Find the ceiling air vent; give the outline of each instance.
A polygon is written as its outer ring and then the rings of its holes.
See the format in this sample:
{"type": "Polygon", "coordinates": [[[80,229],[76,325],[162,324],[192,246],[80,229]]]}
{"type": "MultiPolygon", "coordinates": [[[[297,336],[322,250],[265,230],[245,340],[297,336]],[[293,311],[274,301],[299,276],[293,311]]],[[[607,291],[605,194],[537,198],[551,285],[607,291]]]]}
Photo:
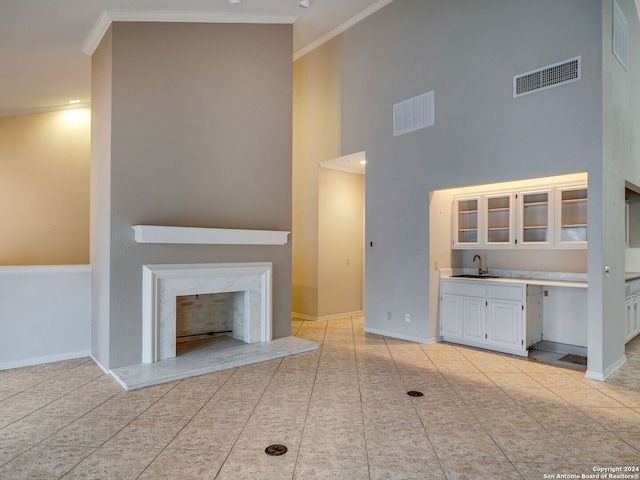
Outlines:
{"type": "Polygon", "coordinates": [[[393,105],[393,124],[394,136],[396,136],[414,131],[434,124],[434,90],[395,104],[393,105]]]}
{"type": "Polygon", "coordinates": [[[581,76],[581,55],[574,58],[538,69],[533,71],[514,76],[513,81],[513,94],[514,98],[546,89],[580,80],[581,76]]]}
{"type": "Polygon", "coordinates": [[[624,14],[617,1],[614,1],[613,6],[613,46],[612,50],[614,55],[618,60],[626,71],[628,71],[627,56],[628,58],[628,23],[624,14]]]}

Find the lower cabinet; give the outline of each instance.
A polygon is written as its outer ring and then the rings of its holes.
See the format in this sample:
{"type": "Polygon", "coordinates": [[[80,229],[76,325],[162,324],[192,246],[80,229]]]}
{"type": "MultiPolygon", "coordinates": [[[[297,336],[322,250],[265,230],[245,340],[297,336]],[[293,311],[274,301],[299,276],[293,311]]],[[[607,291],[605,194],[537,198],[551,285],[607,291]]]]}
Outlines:
{"type": "Polygon", "coordinates": [[[485,298],[477,297],[463,297],[463,328],[462,332],[463,338],[478,341],[486,341],[486,302],[485,298]]]}
{"type": "Polygon", "coordinates": [[[626,309],[625,322],[625,341],[628,342],[640,333],[640,281],[635,281],[626,285],[626,292],[625,305],[626,309]]]}
{"type": "Polygon", "coordinates": [[[518,302],[503,300],[489,299],[487,302],[488,319],[487,326],[487,342],[491,344],[520,350],[524,350],[523,326],[522,315],[523,302],[518,302]]]}
{"type": "Polygon", "coordinates": [[[528,347],[542,340],[542,287],[523,283],[494,282],[479,280],[457,280],[441,279],[440,332],[442,340],[524,356],[528,354],[528,347]]]}
{"type": "Polygon", "coordinates": [[[463,305],[463,298],[458,295],[441,294],[440,311],[441,315],[440,322],[440,327],[441,335],[444,335],[454,337],[462,337],[463,305]]]}

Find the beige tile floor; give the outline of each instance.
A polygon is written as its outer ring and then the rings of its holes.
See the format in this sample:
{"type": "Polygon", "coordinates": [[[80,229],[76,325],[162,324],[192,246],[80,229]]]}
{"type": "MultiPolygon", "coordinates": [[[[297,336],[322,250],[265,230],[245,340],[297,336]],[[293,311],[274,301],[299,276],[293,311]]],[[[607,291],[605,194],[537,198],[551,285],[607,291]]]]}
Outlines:
{"type": "Polygon", "coordinates": [[[640,466],[640,337],[626,346],[629,360],[607,383],[590,381],[580,372],[490,352],[447,344],[421,345],[363,333],[363,317],[354,317],[322,322],[293,322],[293,334],[322,344],[320,350],[126,393],[88,358],[0,372],[0,479],[234,479],[519,479],[541,479],[548,475],[592,473],[593,467],[640,466]],[[289,451],[281,457],[268,457],[263,450],[270,444],[285,444],[289,451]],[[407,390],[423,391],[423,397],[408,397],[407,390]]]}

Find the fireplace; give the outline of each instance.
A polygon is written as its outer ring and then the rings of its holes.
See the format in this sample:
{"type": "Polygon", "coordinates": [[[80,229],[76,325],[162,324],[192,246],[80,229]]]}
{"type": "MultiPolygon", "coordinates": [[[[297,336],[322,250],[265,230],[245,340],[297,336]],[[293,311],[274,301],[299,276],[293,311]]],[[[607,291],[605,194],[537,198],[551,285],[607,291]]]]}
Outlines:
{"type": "Polygon", "coordinates": [[[224,292],[178,296],[176,300],[176,339],[179,356],[180,344],[188,344],[192,342],[200,342],[223,336],[235,337],[239,334],[232,328],[242,322],[235,321],[235,315],[244,315],[244,298],[245,292],[224,292]]]}
{"type": "Polygon", "coordinates": [[[232,309],[230,329],[233,337],[246,343],[264,342],[271,340],[271,293],[272,264],[268,262],[260,263],[184,264],[147,265],[143,266],[143,336],[142,343],[143,363],[152,363],[162,360],[176,357],[177,317],[177,302],[180,297],[197,295],[232,293],[232,309]]]}

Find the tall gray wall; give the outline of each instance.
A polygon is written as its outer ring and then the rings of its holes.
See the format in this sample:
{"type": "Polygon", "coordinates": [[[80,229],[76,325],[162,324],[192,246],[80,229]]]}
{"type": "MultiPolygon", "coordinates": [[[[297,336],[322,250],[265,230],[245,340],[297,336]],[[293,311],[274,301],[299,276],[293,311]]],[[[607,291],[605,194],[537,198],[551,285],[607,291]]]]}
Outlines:
{"type": "MultiPolygon", "coordinates": [[[[99,311],[94,311],[94,332],[108,331],[108,356],[104,351],[105,340],[97,339],[99,361],[110,368],[141,362],[141,293],[143,264],[273,261],[273,337],[290,335],[291,305],[291,246],[167,245],[136,244],[131,226],[139,224],[291,231],[292,25],[256,25],[153,23],[114,23],[111,28],[111,68],[110,103],[99,105],[98,116],[106,115],[101,109],[111,110],[109,154],[95,158],[105,177],[93,179],[92,187],[108,192],[96,200],[94,211],[101,209],[108,217],[108,239],[103,228],[95,228],[94,256],[108,259],[97,267],[99,311]]],[[[94,74],[102,62],[94,62],[94,74]]]]}
{"type": "Polygon", "coordinates": [[[600,302],[589,298],[589,311],[598,310],[606,320],[601,324],[589,322],[589,334],[602,336],[604,348],[601,362],[605,367],[625,359],[624,345],[625,333],[623,320],[625,316],[624,303],[624,273],[625,269],[624,224],[625,179],[640,186],[640,54],[640,25],[635,2],[631,0],[617,0],[629,25],[628,70],[624,69],[612,53],[612,35],[613,0],[602,0],[603,97],[603,175],[599,180],[599,187],[602,191],[603,210],[601,231],[602,255],[596,268],[598,274],[592,284],[600,285],[603,293],[600,302]],[[609,267],[610,275],[604,275],[604,267],[609,267]]]}
{"type": "MultiPolygon", "coordinates": [[[[310,71],[323,62],[340,67],[339,91],[332,94],[341,104],[341,154],[365,150],[367,158],[366,199],[366,327],[416,339],[433,339],[436,335],[437,318],[429,318],[429,290],[434,287],[429,280],[429,239],[442,233],[429,230],[429,191],[439,189],[582,171],[601,177],[602,149],[601,2],[597,0],[487,0],[480,2],[469,0],[397,0],[298,61],[295,71],[310,71]],[[512,76],[577,56],[582,55],[582,81],[515,99],[512,94],[512,76]],[[431,90],[435,92],[435,126],[393,138],[392,104],[431,90]],[[322,53],[331,50],[338,57],[327,61],[322,53]],[[404,313],[411,313],[411,323],[404,322],[404,313]]],[[[601,215],[601,206],[590,201],[591,219],[601,215]]]]}

